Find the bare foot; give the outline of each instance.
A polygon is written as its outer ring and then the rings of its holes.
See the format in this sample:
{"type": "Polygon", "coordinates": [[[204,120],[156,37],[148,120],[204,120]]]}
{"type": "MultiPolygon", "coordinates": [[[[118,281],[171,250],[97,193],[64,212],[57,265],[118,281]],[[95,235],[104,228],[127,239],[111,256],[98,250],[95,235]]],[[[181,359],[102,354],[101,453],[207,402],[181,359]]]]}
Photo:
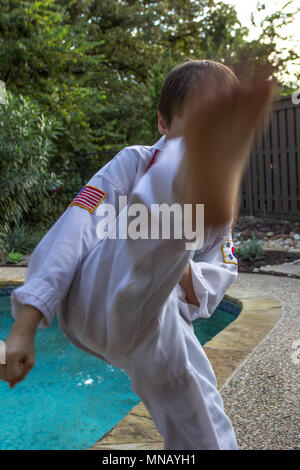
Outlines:
{"type": "Polygon", "coordinates": [[[237,199],[239,188],[250,153],[257,127],[262,125],[264,116],[270,111],[274,89],[274,83],[263,80],[258,80],[251,84],[243,84],[235,86],[231,91],[210,90],[205,98],[200,100],[200,104],[196,103],[194,107],[189,110],[185,124],[184,137],[186,146],[185,167],[184,171],[187,184],[186,193],[186,202],[204,204],[205,220],[205,226],[216,226],[226,224],[232,219],[233,209],[237,199]]]}

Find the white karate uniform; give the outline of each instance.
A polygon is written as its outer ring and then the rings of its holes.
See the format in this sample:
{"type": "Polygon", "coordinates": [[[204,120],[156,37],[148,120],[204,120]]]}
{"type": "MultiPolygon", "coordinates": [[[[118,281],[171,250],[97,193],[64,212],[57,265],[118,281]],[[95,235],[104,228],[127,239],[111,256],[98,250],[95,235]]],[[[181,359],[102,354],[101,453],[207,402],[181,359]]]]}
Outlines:
{"type": "MultiPolygon", "coordinates": [[[[70,206],[62,215],[37,246],[31,256],[24,285],[12,291],[12,314],[15,319],[24,304],[37,307],[44,315],[38,327],[49,326],[56,312],[62,330],[74,345],[124,370],[132,378],[131,388],[144,402],[164,440],[165,449],[236,449],[237,445],[233,428],[224,410],[221,396],[217,389],[216,377],[205,353],[194,333],[191,321],[199,317],[209,317],[218,305],[227,289],[237,276],[237,265],[224,261],[223,248],[224,241],[231,237],[230,224],[217,230],[206,231],[204,245],[199,251],[185,251],[185,239],[158,240],[98,239],[96,230],[99,217],[78,206],[70,206]],[[179,283],[188,261],[191,266],[193,285],[200,307],[189,304],[179,283]]],[[[163,137],[152,147],[133,146],[125,148],[87,183],[106,192],[105,201],[117,207],[119,195],[129,195],[129,204],[141,203],[149,207],[153,204],[182,202],[174,187],[174,181],[183,153],[183,139],[175,139],[167,143],[163,137]],[[155,149],[163,150],[155,164],[147,171],[155,149]]],[[[116,217],[123,218],[124,209],[116,217]]]]}

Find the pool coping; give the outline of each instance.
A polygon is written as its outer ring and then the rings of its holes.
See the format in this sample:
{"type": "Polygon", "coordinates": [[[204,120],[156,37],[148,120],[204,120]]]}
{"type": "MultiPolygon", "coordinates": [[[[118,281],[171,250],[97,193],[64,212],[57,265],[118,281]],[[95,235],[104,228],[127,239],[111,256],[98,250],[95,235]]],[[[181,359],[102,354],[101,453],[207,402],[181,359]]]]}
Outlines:
{"type": "MultiPolygon", "coordinates": [[[[212,365],[217,379],[218,388],[221,392],[241,368],[251,354],[274,327],[282,316],[282,304],[272,296],[266,295],[259,290],[241,287],[236,282],[226,292],[224,299],[229,300],[239,305],[242,309],[237,318],[203,346],[206,354],[212,365]]],[[[158,432],[146,407],[142,402],[135,406],[109,431],[86,450],[163,450],[163,438],[158,432]]],[[[18,285],[23,284],[25,277],[11,279],[0,277],[0,287],[18,285]]]]}

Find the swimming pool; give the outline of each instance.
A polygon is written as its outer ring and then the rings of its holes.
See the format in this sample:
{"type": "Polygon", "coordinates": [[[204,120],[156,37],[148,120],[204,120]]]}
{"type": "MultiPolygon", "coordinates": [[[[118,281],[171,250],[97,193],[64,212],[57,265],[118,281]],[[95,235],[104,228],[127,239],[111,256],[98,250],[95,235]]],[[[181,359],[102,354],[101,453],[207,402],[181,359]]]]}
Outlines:
{"type": "MultiPolygon", "coordinates": [[[[86,449],[91,446],[123,418],[140,400],[130,388],[130,379],[124,372],[78,349],[67,340],[59,328],[57,318],[55,318],[48,329],[38,329],[35,340],[36,358],[35,366],[24,380],[11,389],[6,382],[0,381],[0,450],[61,450],[86,449]]],[[[240,312],[240,307],[224,298],[210,319],[198,319],[193,323],[196,336],[203,345],[235,319],[240,312]]],[[[10,293],[14,287],[0,288],[0,339],[5,339],[14,321],[10,313],[10,293]]]]}

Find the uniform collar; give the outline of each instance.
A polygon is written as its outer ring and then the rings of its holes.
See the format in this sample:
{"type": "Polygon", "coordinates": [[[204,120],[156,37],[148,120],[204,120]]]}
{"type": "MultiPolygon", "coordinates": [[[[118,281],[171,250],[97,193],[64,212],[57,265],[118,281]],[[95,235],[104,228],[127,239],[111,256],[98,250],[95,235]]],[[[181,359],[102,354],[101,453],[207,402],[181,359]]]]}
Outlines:
{"type": "Polygon", "coordinates": [[[166,142],[166,137],[165,135],[161,137],[151,148],[154,150],[162,150],[162,149],[164,146],[166,142]]]}

